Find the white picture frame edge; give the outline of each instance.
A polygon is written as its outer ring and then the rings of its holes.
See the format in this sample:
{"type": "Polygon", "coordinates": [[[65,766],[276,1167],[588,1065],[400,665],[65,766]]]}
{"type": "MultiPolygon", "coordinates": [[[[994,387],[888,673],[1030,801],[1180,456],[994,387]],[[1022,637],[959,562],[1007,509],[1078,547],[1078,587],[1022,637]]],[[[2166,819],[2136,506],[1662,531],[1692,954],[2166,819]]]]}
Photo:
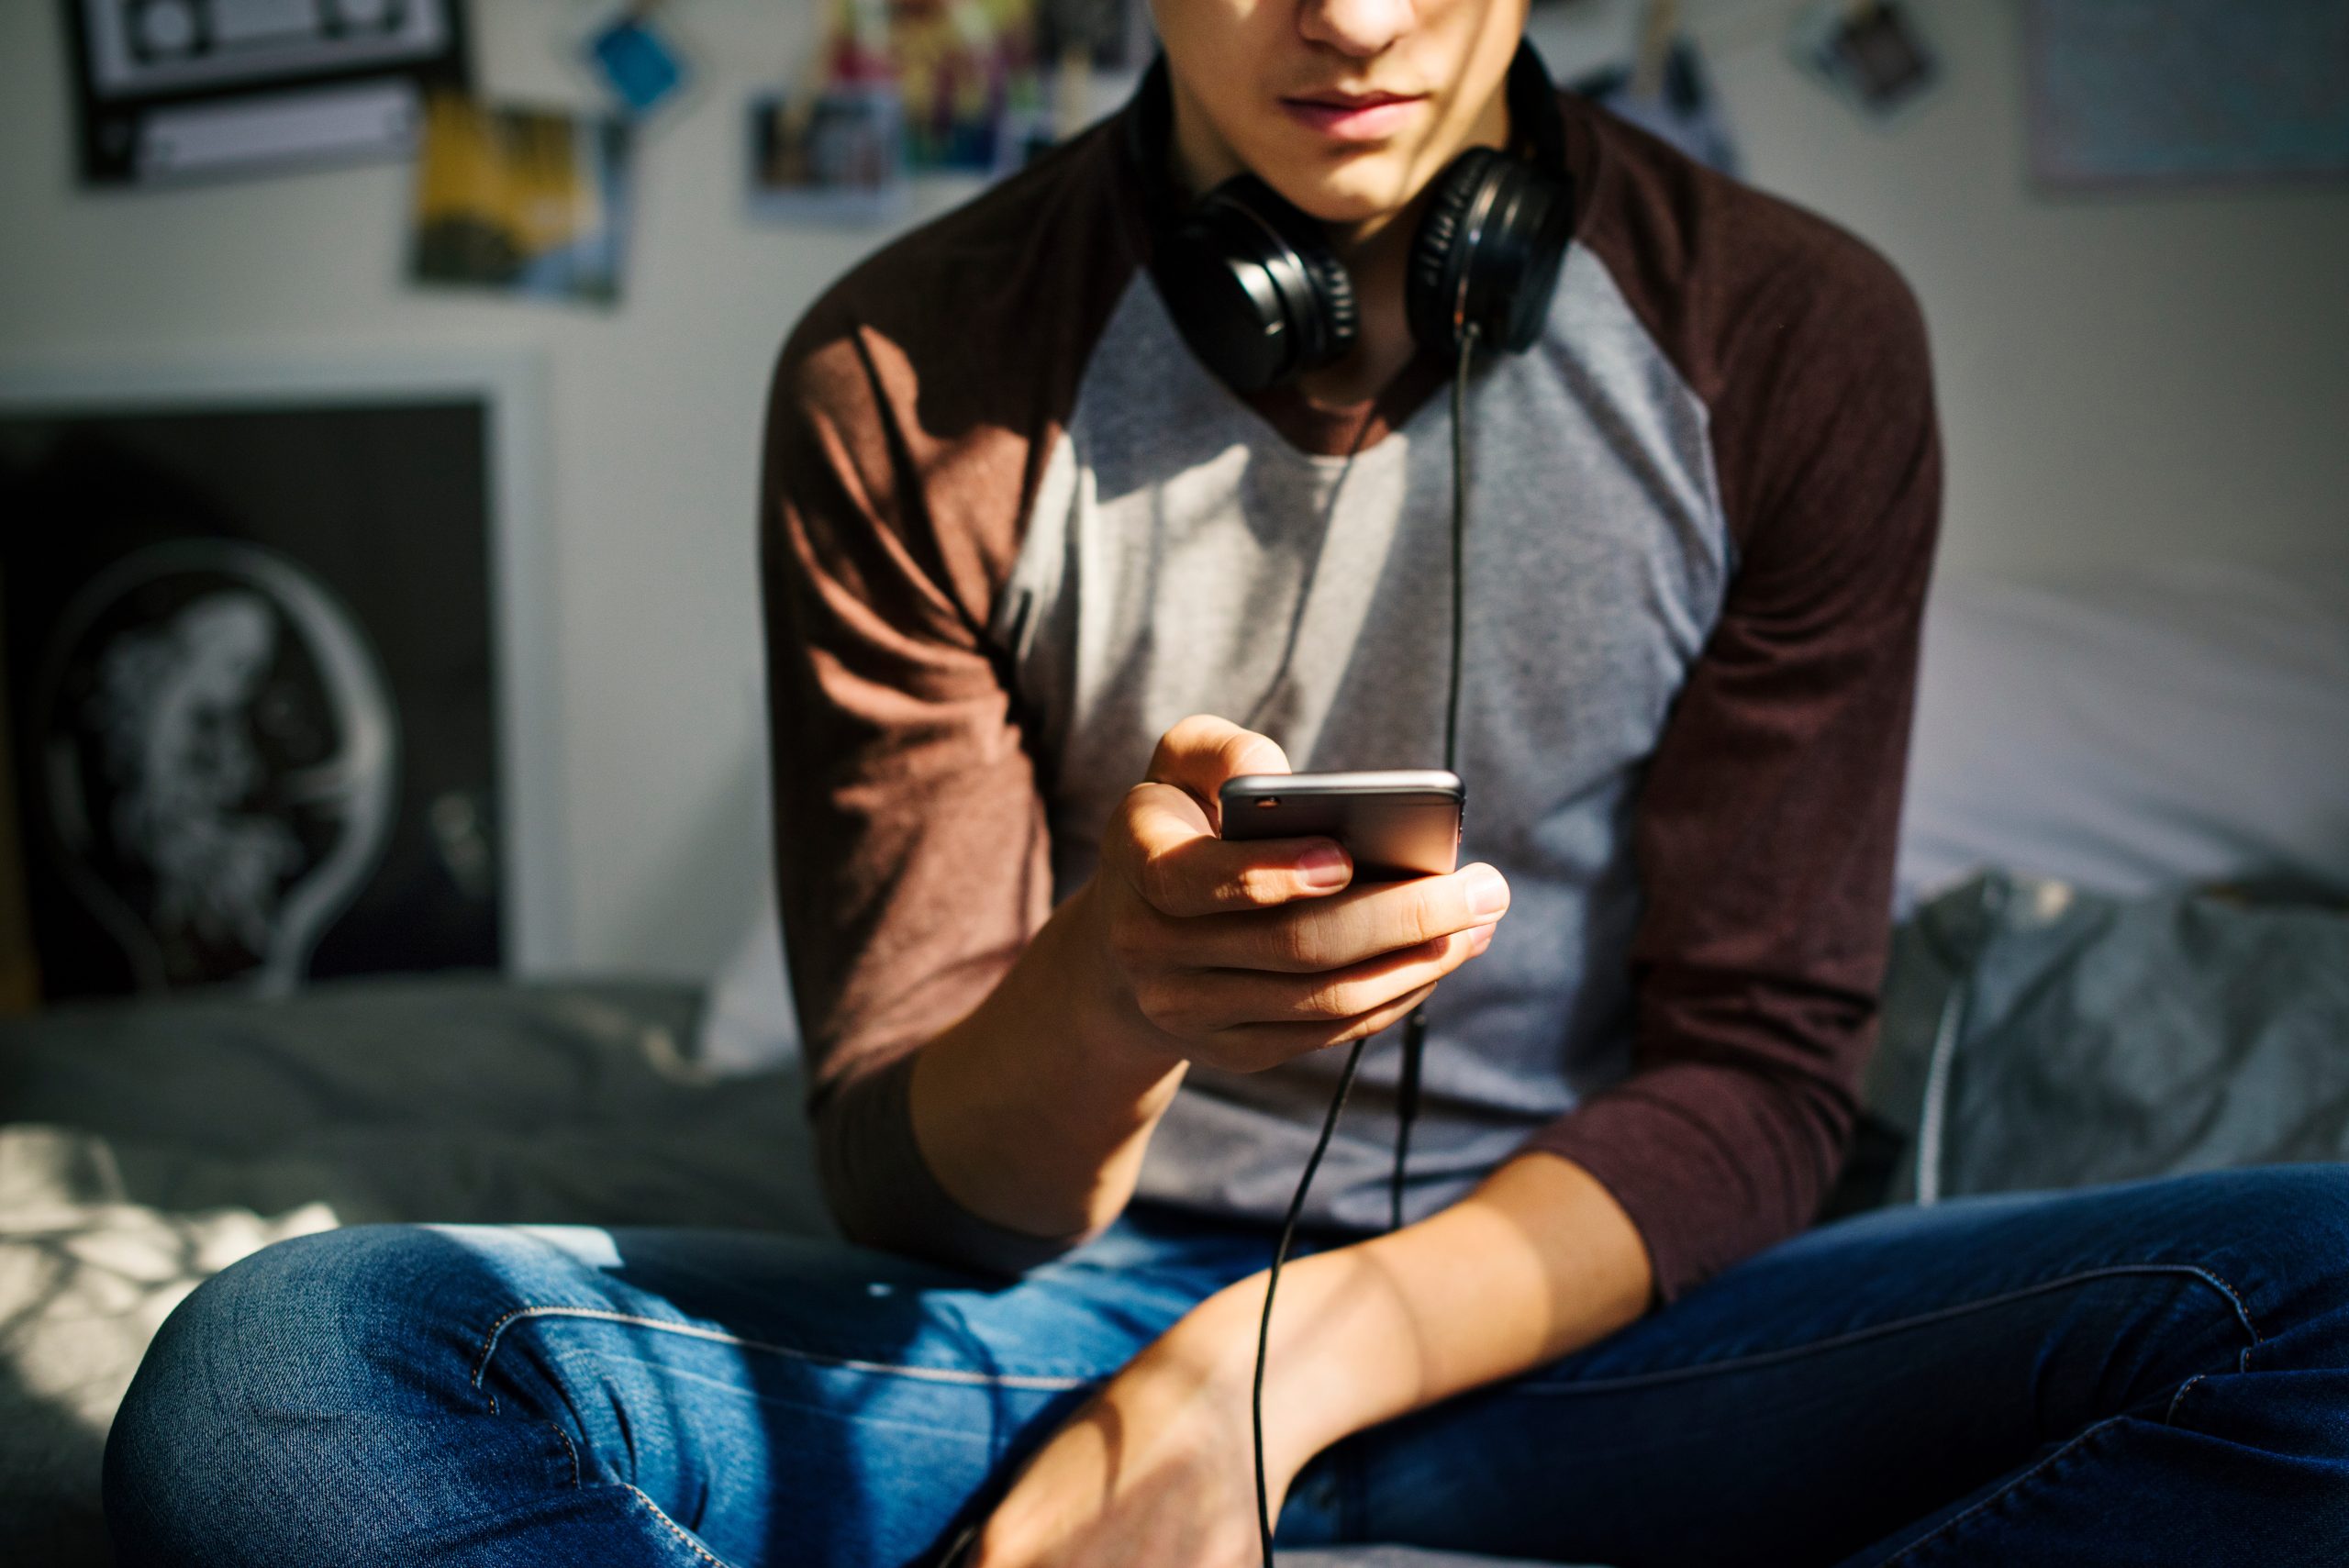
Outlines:
{"type": "Polygon", "coordinates": [[[567,843],[554,539],[546,500],[550,495],[547,372],[543,353],[522,348],[375,349],[339,345],[314,350],[212,354],[81,355],[67,362],[0,355],[0,411],[20,416],[292,404],[312,406],[375,403],[389,398],[457,395],[482,398],[488,412],[490,591],[499,691],[495,694],[501,845],[501,940],[505,973],[518,977],[543,976],[576,966],[567,843]]]}

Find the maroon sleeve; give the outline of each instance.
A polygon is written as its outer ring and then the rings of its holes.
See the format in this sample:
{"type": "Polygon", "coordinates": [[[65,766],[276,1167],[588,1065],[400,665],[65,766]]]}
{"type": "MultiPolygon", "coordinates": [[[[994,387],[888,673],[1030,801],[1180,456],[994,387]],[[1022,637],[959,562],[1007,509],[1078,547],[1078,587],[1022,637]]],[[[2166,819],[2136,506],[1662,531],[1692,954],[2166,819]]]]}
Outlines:
{"type": "Polygon", "coordinates": [[[1135,262],[1112,209],[1108,143],[1098,133],[1066,147],[978,200],[880,251],[835,285],[796,328],[780,355],[768,403],[760,517],[778,899],[808,1067],[818,1167],[831,1214],[852,1240],[943,1262],[1011,1272],[1051,1255],[1073,1240],[1023,1236],[967,1212],[933,1179],[908,1119],[907,1086],[916,1052],[985,999],[1051,911],[1049,838],[1032,749],[987,625],[1018,552],[1028,511],[1088,354],[1135,262]]]}
{"type": "MultiPolygon", "coordinates": [[[[948,1233],[963,1218],[928,1176],[906,1116],[906,1078],[916,1049],[977,1003],[1014,958],[1049,906],[1046,838],[1030,762],[984,641],[985,587],[961,591],[892,411],[895,348],[857,323],[818,312],[785,348],[770,401],[763,537],[778,897],[807,1055],[819,1172],[834,1218],[852,1240],[934,1256],[960,1251],[948,1233]]],[[[996,496],[1007,550],[1017,490],[996,496]]]]}
{"type": "MultiPolygon", "coordinates": [[[[1925,328],[1912,295],[1887,263],[1851,238],[1774,203],[1748,224],[1743,259],[1675,292],[1676,328],[1709,338],[1687,356],[1711,412],[1717,468],[1739,553],[1720,619],[1674,704],[1639,789],[1634,845],[1644,901],[1632,951],[1634,1071],[1537,1134],[1529,1146],[1574,1159],[1611,1191],[1642,1234],[1663,1300],[1809,1223],[1848,1149],[1860,1068],[1875,1040],[1923,603],[1937,536],[1942,470],[1925,328]]],[[[1719,188],[1699,198],[1736,205],[1719,188]]]]}

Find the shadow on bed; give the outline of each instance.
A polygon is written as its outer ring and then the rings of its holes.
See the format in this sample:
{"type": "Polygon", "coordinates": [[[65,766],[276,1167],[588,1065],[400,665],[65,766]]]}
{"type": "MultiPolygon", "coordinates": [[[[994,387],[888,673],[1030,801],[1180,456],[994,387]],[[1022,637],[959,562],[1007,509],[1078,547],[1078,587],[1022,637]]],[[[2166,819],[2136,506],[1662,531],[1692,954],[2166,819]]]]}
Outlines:
{"type": "MultiPolygon", "coordinates": [[[[106,1431],[103,1421],[93,1424],[73,1399],[71,1367],[54,1368],[62,1377],[42,1377],[40,1384],[66,1381],[66,1387],[42,1386],[28,1376],[29,1363],[15,1352],[36,1338],[42,1323],[58,1318],[65,1293],[58,1283],[69,1269],[62,1241],[35,1241],[9,1259],[0,1280],[10,1303],[0,1318],[0,1428],[13,1434],[0,1449],[0,1532],[16,1562],[66,1564],[106,1561],[93,1542],[104,1533],[95,1488],[86,1485],[59,1485],[61,1479],[97,1476],[106,1431]]],[[[11,1238],[10,1252],[20,1248],[11,1238]]]]}
{"type": "Polygon", "coordinates": [[[710,1226],[822,1235],[796,1069],[717,1080],[684,1059],[700,1000],[696,987],[644,983],[516,984],[483,975],[337,983],[277,1004],[222,995],[151,1004],[76,1004],[0,1024],[0,1540],[42,1545],[28,1561],[63,1565],[107,1561],[97,1521],[99,1458],[107,1427],[148,1341],[173,1306],[205,1278],[269,1242],[340,1225],[400,1220],[710,1226]]]}

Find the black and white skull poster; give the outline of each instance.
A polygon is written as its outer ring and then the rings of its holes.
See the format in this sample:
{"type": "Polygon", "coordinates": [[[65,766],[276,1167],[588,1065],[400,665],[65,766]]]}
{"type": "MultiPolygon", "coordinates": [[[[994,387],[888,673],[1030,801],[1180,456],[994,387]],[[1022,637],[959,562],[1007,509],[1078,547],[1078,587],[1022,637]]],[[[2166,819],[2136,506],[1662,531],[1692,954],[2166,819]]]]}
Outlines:
{"type": "Polygon", "coordinates": [[[315,977],[499,964],[499,854],[484,406],[462,400],[380,406],[246,406],[0,417],[0,578],[5,586],[6,686],[21,852],[42,994],[50,998],[227,984],[280,995],[315,977]]]}

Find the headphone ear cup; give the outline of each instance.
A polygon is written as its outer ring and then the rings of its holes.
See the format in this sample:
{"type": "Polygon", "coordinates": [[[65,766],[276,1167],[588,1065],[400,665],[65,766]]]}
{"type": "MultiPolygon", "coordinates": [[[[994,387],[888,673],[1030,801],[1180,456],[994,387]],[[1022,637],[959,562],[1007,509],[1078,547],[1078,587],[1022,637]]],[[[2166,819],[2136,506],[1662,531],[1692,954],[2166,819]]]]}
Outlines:
{"type": "Polygon", "coordinates": [[[1226,383],[1242,393],[1263,389],[1338,359],[1353,348],[1359,312],[1350,277],[1317,224],[1254,175],[1241,175],[1212,189],[1159,238],[1152,269],[1170,314],[1192,351],[1226,383]]]}
{"type": "Polygon", "coordinates": [[[1315,364],[1330,362],[1352,350],[1358,334],[1358,306],[1350,273],[1316,228],[1311,244],[1297,252],[1313,278],[1314,294],[1323,320],[1321,353],[1315,364]]]}
{"type": "Polygon", "coordinates": [[[1413,242],[1406,285],[1406,316],[1417,341],[1449,357],[1457,355],[1467,327],[1474,325],[1485,345],[1508,351],[1523,352],[1538,340],[1573,230],[1571,185],[1529,161],[1481,146],[1463,152],[1437,177],[1413,242]]]}
{"type": "Polygon", "coordinates": [[[1457,354],[1461,334],[1460,283],[1466,259],[1460,239],[1464,224],[1499,155],[1486,148],[1470,148],[1448,164],[1431,187],[1428,203],[1413,239],[1406,280],[1406,317],[1417,342],[1451,357],[1457,354]]]}

